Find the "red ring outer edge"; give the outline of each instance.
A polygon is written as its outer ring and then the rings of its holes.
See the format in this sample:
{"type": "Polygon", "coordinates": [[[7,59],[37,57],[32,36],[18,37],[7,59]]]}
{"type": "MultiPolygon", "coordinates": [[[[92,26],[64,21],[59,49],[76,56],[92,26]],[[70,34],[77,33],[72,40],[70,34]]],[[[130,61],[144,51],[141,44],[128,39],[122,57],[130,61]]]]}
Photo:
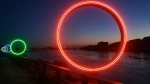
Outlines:
{"type": "Polygon", "coordinates": [[[59,22],[57,28],[57,44],[61,53],[63,56],[70,64],[79,69],[87,71],[98,71],[103,70],[111,66],[117,62],[123,53],[124,50],[126,45],[126,40],[127,38],[125,25],[122,19],[116,11],[109,6],[103,3],[95,1],[84,1],[86,2],[81,2],[77,4],[76,4],[71,7],[64,13],[59,22]],[[112,15],[113,17],[116,21],[119,27],[121,34],[121,42],[120,47],[118,51],[113,58],[109,63],[101,67],[97,68],[89,68],[81,66],[75,63],[70,59],[68,57],[63,50],[61,45],[60,38],[60,34],[61,26],[65,18],[69,13],[78,8],[83,7],[85,6],[93,6],[98,7],[103,9],[112,15]]]}

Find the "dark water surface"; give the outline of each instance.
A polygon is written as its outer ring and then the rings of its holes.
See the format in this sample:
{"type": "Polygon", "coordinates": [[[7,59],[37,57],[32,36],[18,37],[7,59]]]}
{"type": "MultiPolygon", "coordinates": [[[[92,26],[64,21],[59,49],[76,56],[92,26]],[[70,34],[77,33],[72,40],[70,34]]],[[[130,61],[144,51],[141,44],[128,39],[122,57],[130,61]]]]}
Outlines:
{"type": "MultiPolygon", "coordinates": [[[[119,61],[111,67],[102,71],[98,72],[95,76],[101,77],[112,80],[122,82],[126,84],[150,84],[150,60],[139,59],[131,58],[128,56],[133,56],[141,58],[150,57],[150,54],[137,53],[129,52],[124,52],[124,53],[119,61]]],[[[91,68],[98,67],[112,59],[115,53],[115,52],[102,53],[100,52],[92,51],[74,50],[67,50],[65,51],[69,58],[71,58],[74,62],[83,66],[89,67],[91,68]]],[[[37,60],[38,59],[42,59],[51,62],[56,61],[54,60],[66,61],[62,56],[58,50],[54,50],[50,51],[37,51],[27,52],[27,57],[31,59],[37,60]]]]}

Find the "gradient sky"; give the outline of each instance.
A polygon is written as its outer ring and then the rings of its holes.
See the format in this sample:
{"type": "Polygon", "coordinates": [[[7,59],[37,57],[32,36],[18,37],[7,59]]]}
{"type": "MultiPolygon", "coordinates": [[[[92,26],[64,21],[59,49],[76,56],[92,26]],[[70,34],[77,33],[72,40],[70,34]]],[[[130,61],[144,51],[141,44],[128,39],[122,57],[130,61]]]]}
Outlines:
{"type": "MultiPolygon", "coordinates": [[[[0,45],[3,45],[8,44],[13,40],[17,38],[19,38],[25,41],[29,47],[43,47],[50,46],[55,47],[56,45],[56,28],[59,20],[62,15],[68,8],[77,3],[83,1],[87,1],[85,0],[1,0],[0,5],[0,45]]],[[[101,41],[107,41],[110,43],[121,40],[120,39],[120,33],[117,24],[110,14],[99,8],[88,6],[76,10],[71,13],[65,20],[62,26],[61,37],[62,43],[64,46],[81,45],[85,45],[96,44],[101,41]]],[[[128,40],[139,38],[141,38],[141,39],[146,36],[150,36],[150,0],[96,0],[105,3],[109,5],[117,11],[123,19],[126,25],[128,37],[128,40]]]]}

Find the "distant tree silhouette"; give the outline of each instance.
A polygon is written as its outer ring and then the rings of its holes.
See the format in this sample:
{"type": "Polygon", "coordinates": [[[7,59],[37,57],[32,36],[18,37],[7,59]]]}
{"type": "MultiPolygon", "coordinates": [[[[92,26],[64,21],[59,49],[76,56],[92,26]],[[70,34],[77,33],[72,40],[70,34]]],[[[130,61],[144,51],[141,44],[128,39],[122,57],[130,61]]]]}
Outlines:
{"type": "Polygon", "coordinates": [[[98,45],[91,45],[84,47],[80,48],[83,50],[87,50],[96,51],[108,51],[108,42],[99,42],[98,45]]]}
{"type": "Polygon", "coordinates": [[[108,42],[99,42],[97,46],[98,46],[98,50],[101,51],[108,51],[108,42]]]}
{"type": "Polygon", "coordinates": [[[148,37],[144,37],[142,40],[142,51],[145,52],[149,52],[150,54],[150,36],[148,37]]]}
{"type": "Polygon", "coordinates": [[[109,51],[117,51],[118,50],[120,46],[120,42],[116,42],[109,45],[109,51]]]}
{"type": "Polygon", "coordinates": [[[127,43],[125,51],[134,52],[141,52],[142,50],[142,40],[140,39],[135,39],[133,40],[129,40],[127,43]]]}
{"type": "MultiPolygon", "coordinates": [[[[137,39],[129,40],[126,45],[125,51],[130,52],[146,52],[150,53],[150,36],[146,36],[148,37],[144,37],[143,39],[137,39]]],[[[120,46],[120,42],[116,42],[109,45],[108,46],[108,42],[99,42],[98,45],[92,45],[84,47],[83,47],[80,49],[87,50],[93,50],[96,51],[94,50],[99,51],[118,51],[118,50],[120,46]]]]}

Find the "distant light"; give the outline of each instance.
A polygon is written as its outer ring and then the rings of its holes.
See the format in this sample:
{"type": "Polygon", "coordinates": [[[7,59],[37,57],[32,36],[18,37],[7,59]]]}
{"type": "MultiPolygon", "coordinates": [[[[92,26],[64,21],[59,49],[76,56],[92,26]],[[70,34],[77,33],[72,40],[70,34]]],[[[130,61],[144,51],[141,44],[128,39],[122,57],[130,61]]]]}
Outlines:
{"type": "Polygon", "coordinates": [[[66,12],[65,10],[65,13],[64,13],[59,21],[57,28],[57,44],[62,55],[70,64],[79,69],[87,71],[98,71],[103,70],[111,66],[117,62],[121,56],[125,48],[126,44],[126,29],[123,21],[117,12],[109,6],[103,3],[95,1],[83,1],[85,2],[78,3],[69,8],[66,12]],[[65,18],[66,17],[74,10],[78,8],[80,8],[84,6],[93,6],[98,7],[103,9],[113,16],[113,17],[116,21],[117,22],[120,29],[121,35],[121,45],[118,51],[115,55],[113,59],[107,64],[103,65],[105,66],[101,66],[98,68],[90,68],[84,67],[79,65],[74,62],[69,58],[68,57],[65,53],[61,45],[60,38],[60,30],[63,22],[65,18]]]}
{"type": "Polygon", "coordinates": [[[23,40],[17,39],[11,42],[13,43],[10,44],[10,48],[11,52],[15,55],[19,55],[23,54],[26,50],[26,44],[23,40]],[[22,42],[24,46],[24,48],[22,52],[18,53],[14,52],[12,48],[12,45],[16,42],[22,42]]]}

